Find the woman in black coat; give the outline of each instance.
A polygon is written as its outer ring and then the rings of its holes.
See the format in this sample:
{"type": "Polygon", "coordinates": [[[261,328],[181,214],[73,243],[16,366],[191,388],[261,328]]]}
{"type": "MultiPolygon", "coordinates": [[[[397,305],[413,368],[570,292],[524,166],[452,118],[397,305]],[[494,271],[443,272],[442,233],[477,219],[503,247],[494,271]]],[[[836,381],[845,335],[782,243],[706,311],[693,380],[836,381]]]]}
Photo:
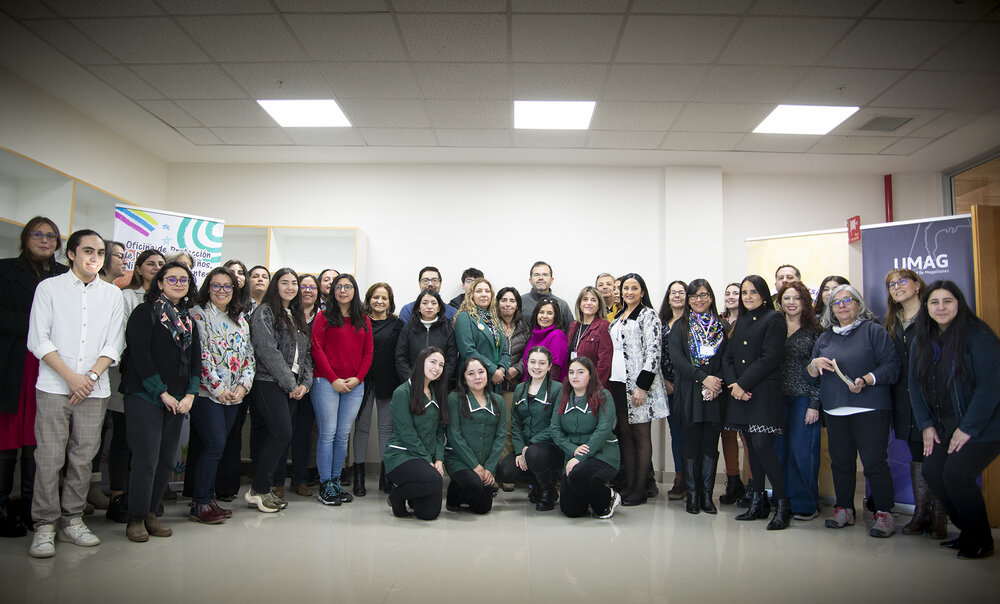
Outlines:
{"type": "Polygon", "coordinates": [[[792,515],[790,502],[786,495],[783,470],[774,448],[774,435],[781,434],[784,424],[784,414],[780,368],[782,363],[787,329],[783,316],[774,310],[767,282],[758,275],[750,275],[741,282],[740,318],[730,335],[723,359],[723,376],[730,391],[725,410],[725,422],[728,428],[742,431],[746,437],[753,477],[748,490],[753,493],[751,505],[747,512],[737,516],[736,520],[751,520],[767,518],[770,513],[770,506],[764,491],[765,477],[770,480],[778,509],[766,529],[781,530],[788,526],[792,515]]]}
{"type": "Polygon", "coordinates": [[[457,346],[452,323],[446,319],[445,305],[436,291],[428,289],[421,292],[415,300],[412,312],[406,325],[401,329],[395,351],[396,371],[401,382],[407,382],[412,372],[414,362],[421,351],[430,346],[440,348],[445,354],[445,382],[451,388],[457,362],[457,346]]]}

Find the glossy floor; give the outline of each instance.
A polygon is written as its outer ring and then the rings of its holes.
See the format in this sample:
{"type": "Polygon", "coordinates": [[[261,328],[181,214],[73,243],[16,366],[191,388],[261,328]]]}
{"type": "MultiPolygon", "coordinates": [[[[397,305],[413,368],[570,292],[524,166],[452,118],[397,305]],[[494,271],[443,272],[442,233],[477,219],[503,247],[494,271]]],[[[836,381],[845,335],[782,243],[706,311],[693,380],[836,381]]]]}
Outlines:
{"type": "Polygon", "coordinates": [[[667,502],[663,494],[645,506],[621,508],[611,520],[565,519],[558,511],[537,513],[522,490],[499,494],[492,514],[482,516],[444,511],[436,522],[391,518],[384,496],[373,493],[340,507],[324,507],[314,500],[289,494],[289,508],[277,514],[263,514],[245,507],[241,499],[233,502],[234,517],[223,525],[205,526],[188,521],[185,502],[167,503],[165,517],[175,535],[141,544],[126,541],[124,527],[96,514],[86,519],[103,544],[89,549],[57,541],[57,557],[39,561],[26,556],[30,537],[0,540],[0,602],[250,603],[255,602],[564,602],[568,601],[713,603],[792,602],[901,602],[997,603],[1000,584],[1000,556],[978,561],[962,561],[927,538],[898,535],[908,516],[897,517],[897,535],[885,540],[871,538],[862,524],[841,530],[825,529],[822,518],[793,524],[787,531],[767,532],[764,521],[736,522],[736,508],[724,505],[717,516],[686,514],[681,502],[667,502]]]}

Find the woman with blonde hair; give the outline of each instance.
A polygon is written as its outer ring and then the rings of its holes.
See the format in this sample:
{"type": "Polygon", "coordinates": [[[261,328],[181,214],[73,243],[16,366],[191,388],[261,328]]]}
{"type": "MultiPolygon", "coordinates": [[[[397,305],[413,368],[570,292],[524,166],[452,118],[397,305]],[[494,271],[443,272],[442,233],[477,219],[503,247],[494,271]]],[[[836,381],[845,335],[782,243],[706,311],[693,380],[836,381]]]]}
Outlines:
{"type": "Polygon", "coordinates": [[[478,278],[471,285],[454,320],[454,327],[460,366],[470,357],[478,357],[483,361],[489,375],[489,391],[499,391],[511,362],[505,335],[500,326],[492,285],[484,278],[478,278]]]}

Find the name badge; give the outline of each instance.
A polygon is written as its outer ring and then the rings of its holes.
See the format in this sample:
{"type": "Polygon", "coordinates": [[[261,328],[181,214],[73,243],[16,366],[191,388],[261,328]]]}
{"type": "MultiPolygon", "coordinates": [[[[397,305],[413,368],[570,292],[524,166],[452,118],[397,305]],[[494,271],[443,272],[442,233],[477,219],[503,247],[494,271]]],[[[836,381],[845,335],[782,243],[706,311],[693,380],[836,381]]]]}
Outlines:
{"type": "Polygon", "coordinates": [[[572,360],[577,358],[577,353],[578,352],[574,351],[570,354],[570,359],[572,360]]]}
{"type": "Polygon", "coordinates": [[[700,347],[700,356],[706,357],[715,355],[715,350],[712,346],[703,344],[700,347]]]}

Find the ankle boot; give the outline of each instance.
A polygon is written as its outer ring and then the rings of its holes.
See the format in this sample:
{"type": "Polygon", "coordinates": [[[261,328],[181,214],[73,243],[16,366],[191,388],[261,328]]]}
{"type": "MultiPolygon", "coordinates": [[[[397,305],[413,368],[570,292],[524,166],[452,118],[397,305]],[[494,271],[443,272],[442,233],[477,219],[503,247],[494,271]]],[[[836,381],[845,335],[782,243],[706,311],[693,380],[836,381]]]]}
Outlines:
{"type": "Polygon", "coordinates": [[[948,525],[948,514],[943,504],[932,495],[930,517],[928,524],[926,533],[928,538],[939,540],[947,539],[948,533],[947,529],[948,525]]]}
{"type": "Polygon", "coordinates": [[[725,493],[720,496],[720,503],[728,505],[735,504],[746,491],[746,489],[738,475],[727,475],[727,480],[725,493]]]}
{"type": "Polygon", "coordinates": [[[767,525],[766,530],[782,530],[788,527],[792,517],[791,504],[789,498],[785,497],[777,499],[777,507],[773,517],[767,525]]]}
{"type": "Polygon", "coordinates": [[[911,520],[902,529],[903,535],[921,535],[928,528],[932,506],[931,502],[932,496],[929,488],[922,474],[922,462],[911,462],[909,466],[914,497],[914,509],[911,520]]]}
{"type": "Polygon", "coordinates": [[[699,459],[686,457],[682,460],[684,469],[682,474],[684,482],[683,486],[686,498],[685,507],[685,511],[691,514],[698,514],[701,508],[701,494],[696,481],[696,477],[698,473],[697,463],[699,459]]]}
{"type": "Polygon", "coordinates": [[[387,478],[385,468],[384,462],[383,461],[380,466],[379,485],[379,489],[383,492],[388,493],[392,490],[393,486],[391,481],[387,478]]]}
{"type": "Polygon", "coordinates": [[[770,514],[770,505],[765,492],[761,491],[753,491],[750,505],[746,512],[737,516],[734,519],[744,521],[762,519],[766,519],[770,514]]]}
{"type": "Polygon", "coordinates": [[[8,500],[4,499],[0,504],[0,537],[9,538],[15,538],[25,536],[27,532],[25,526],[19,521],[15,517],[8,507],[8,500]]]}
{"type": "Polygon", "coordinates": [[[657,496],[659,492],[655,476],[655,473],[651,464],[647,476],[645,490],[646,495],[649,499],[657,496]]]}
{"type": "Polygon", "coordinates": [[[535,509],[538,511],[550,511],[554,509],[558,495],[553,485],[538,486],[536,485],[540,492],[537,498],[537,503],[535,509]]]}
{"type": "Polygon", "coordinates": [[[145,529],[148,535],[158,537],[170,537],[172,534],[172,530],[161,521],[155,514],[151,513],[147,517],[144,522],[145,529]]]}
{"type": "Polygon", "coordinates": [[[354,495],[359,496],[366,496],[365,475],[365,470],[364,463],[356,463],[353,465],[354,475],[354,485],[352,490],[354,495]]]}
{"type": "Polygon", "coordinates": [[[675,500],[684,499],[686,491],[685,484],[685,480],[683,472],[675,472],[674,481],[671,489],[667,491],[668,500],[675,500]]]}
{"type": "Polygon", "coordinates": [[[715,484],[718,460],[718,452],[714,456],[710,455],[704,455],[701,460],[700,491],[700,499],[699,503],[702,510],[710,514],[716,514],[718,510],[713,501],[714,488],[715,484]]]}

